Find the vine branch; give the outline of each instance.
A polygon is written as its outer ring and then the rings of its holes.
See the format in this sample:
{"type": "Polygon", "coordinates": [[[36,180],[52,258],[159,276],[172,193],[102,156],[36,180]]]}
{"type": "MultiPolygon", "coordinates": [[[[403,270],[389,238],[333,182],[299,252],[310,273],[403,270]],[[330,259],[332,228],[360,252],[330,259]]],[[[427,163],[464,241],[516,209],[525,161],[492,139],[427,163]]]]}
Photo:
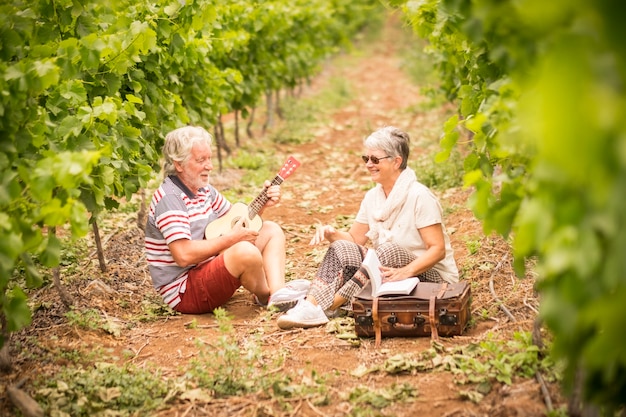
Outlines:
{"type": "Polygon", "coordinates": [[[495,292],[494,285],[494,277],[497,271],[501,269],[504,262],[509,255],[505,253],[492,272],[489,281],[489,288],[492,295],[498,304],[499,308],[513,321],[517,321],[516,319],[505,305],[503,301],[499,298],[495,292]]]}

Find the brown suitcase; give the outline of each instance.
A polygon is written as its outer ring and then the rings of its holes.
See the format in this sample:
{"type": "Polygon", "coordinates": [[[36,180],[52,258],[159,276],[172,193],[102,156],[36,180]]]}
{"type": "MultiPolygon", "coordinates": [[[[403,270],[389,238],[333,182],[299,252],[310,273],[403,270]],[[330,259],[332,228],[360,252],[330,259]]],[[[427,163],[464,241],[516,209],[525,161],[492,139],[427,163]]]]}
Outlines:
{"type": "Polygon", "coordinates": [[[356,335],[364,337],[376,337],[376,346],[380,345],[381,336],[393,336],[412,337],[429,336],[436,341],[439,336],[452,336],[462,334],[470,319],[471,290],[468,282],[462,281],[457,283],[440,283],[420,282],[410,295],[395,295],[375,298],[371,296],[371,289],[368,284],[354,299],[352,306],[356,335]]]}

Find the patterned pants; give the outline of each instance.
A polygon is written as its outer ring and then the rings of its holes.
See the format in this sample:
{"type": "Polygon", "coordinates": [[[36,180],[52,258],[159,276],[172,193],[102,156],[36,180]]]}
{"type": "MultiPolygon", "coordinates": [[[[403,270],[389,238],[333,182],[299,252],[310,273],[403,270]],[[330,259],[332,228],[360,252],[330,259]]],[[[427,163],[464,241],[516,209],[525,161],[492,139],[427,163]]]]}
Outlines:
{"type": "MultiPolygon", "coordinates": [[[[340,240],[331,243],[319,268],[310,289],[309,294],[314,297],[323,310],[327,310],[332,304],[336,293],[348,300],[348,304],[351,304],[353,298],[370,279],[361,267],[367,248],[352,242],[344,240],[340,240]]],[[[375,250],[382,265],[395,268],[403,267],[416,259],[414,254],[394,243],[389,242],[381,245],[375,250]]],[[[438,282],[443,282],[438,272],[432,269],[418,275],[421,281],[438,282]]]]}

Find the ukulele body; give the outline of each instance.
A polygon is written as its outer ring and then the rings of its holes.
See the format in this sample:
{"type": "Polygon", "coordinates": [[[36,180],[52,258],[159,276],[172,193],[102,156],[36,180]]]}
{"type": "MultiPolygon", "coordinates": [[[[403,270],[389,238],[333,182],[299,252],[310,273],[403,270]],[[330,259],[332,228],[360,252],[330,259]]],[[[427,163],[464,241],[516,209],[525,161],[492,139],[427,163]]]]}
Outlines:
{"type": "Polygon", "coordinates": [[[251,220],[249,206],[243,203],[240,202],[234,203],[228,213],[221,217],[209,223],[205,230],[206,240],[219,237],[232,230],[236,223],[243,218],[243,227],[251,229],[258,232],[261,228],[263,223],[262,219],[260,215],[255,215],[251,220]]]}
{"type": "MultiPolygon", "coordinates": [[[[269,198],[267,196],[267,189],[265,188],[249,205],[239,202],[232,205],[230,210],[223,216],[209,223],[205,229],[205,239],[215,238],[223,235],[229,231],[243,218],[243,226],[258,232],[261,228],[263,223],[262,218],[258,214],[267,202],[269,198]]],[[[300,166],[300,162],[292,156],[289,156],[283,166],[275,177],[271,182],[271,185],[279,185],[295,171],[300,166]]]]}

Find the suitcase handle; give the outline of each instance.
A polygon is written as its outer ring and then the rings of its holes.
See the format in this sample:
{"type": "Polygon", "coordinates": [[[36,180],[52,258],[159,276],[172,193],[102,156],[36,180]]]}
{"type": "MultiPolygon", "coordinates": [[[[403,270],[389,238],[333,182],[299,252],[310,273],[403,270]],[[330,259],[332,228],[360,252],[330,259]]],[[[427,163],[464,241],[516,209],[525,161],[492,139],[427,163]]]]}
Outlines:
{"type": "Polygon", "coordinates": [[[392,313],[393,314],[389,315],[383,320],[390,324],[395,328],[402,330],[411,330],[424,325],[426,321],[425,317],[418,315],[413,318],[413,323],[409,324],[399,323],[396,315],[392,313]]]}
{"type": "Polygon", "coordinates": [[[403,331],[411,331],[416,328],[416,325],[412,324],[407,324],[397,323],[393,325],[394,328],[403,331]]]}

